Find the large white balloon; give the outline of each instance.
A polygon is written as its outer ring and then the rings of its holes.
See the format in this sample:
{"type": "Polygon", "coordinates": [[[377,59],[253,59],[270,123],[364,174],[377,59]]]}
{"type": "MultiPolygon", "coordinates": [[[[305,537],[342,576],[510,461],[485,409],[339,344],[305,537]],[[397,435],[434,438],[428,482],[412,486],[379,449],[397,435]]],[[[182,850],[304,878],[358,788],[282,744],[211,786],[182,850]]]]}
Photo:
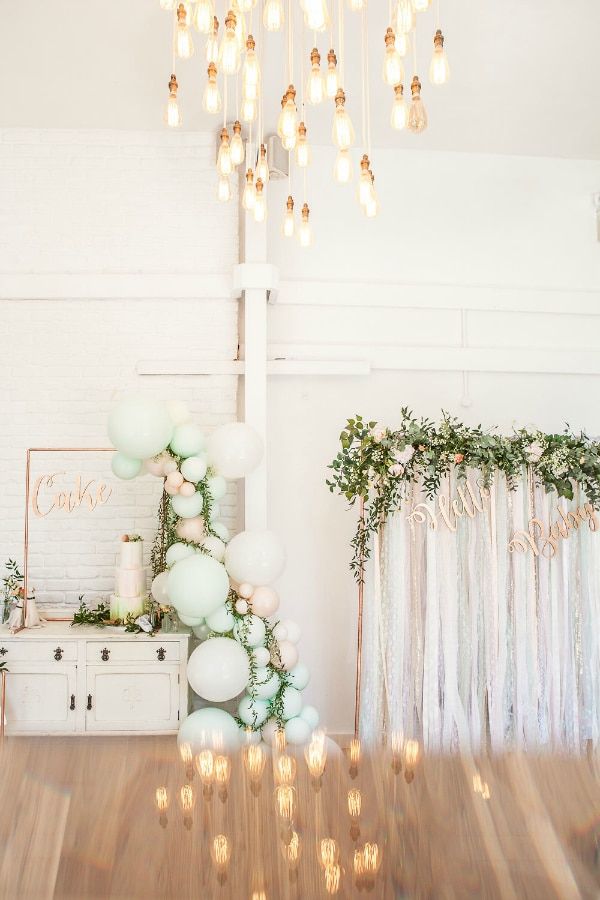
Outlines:
{"type": "Polygon", "coordinates": [[[209,437],[207,443],[207,452],[210,465],[215,469],[217,473],[229,479],[236,479],[244,477],[255,469],[259,464],[263,454],[263,442],[259,434],[250,426],[241,422],[234,422],[218,427],[209,437]]]}
{"type": "Polygon", "coordinates": [[[179,613],[193,617],[206,617],[224,603],[229,593],[229,581],[225,567],[207,554],[196,554],[176,562],[169,571],[167,586],[169,600],[179,613]]]}
{"type": "Polygon", "coordinates": [[[166,605],[168,602],[167,583],[168,577],[168,572],[164,571],[160,573],[152,580],[151,591],[152,596],[156,602],[162,605],[166,605]]]}
{"type": "Polygon", "coordinates": [[[108,434],[113,445],[126,456],[139,460],[155,456],[167,447],[173,434],[173,424],[165,405],[153,399],[141,397],[132,397],[121,400],[111,411],[108,421],[108,434]]]}
{"type": "Polygon", "coordinates": [[[270,531],[257,531],[242,531],[228,543],[225,557],[225,565],[231,577],[238,582],[248,582],[255,585],[267,585],[278,578],[285,566],[285,551],[282,543],[276,534],[270,531]]]}
{"type": "Polygon", "coordinates": [[[187,672],[189,682],[193,690],[200,696],[212,702],[222,702],[233,699],[243,691],[248,682],[250,671],[248,656],[245,650],[238,642],[226,637],[216,637],[202,643],[193,651],[188,661],[187,672]]]}
{"type": "Polygon", "coordinates": [[[177,739],[178,745],[189,744],[193,754],[198,754],[203,748],[208,748],[218,751],[228,750],[235,751],[240,744],[240,733],[239,728],[234,718],[223,710],[211,707],[207,707],[193,712],[182,722],[177,739]]]}

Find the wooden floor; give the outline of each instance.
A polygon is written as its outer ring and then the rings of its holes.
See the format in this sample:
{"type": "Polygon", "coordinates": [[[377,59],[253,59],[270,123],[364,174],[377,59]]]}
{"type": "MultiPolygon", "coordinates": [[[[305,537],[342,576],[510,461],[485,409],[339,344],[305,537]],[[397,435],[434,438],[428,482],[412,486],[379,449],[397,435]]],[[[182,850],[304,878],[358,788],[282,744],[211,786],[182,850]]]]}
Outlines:
{"type": "Polygon", "coordinates": [[[321,782],[310,779],[302,755],[297,757],[292,821],[279,814],[273,758],[268,759],[261,780],[253,782],[240,757],[234,758],[228,788],[203,787],[197,771],[183,765],[173,738],[135,737],[127,738],[7,738],[0,749],[0,897],[5,898],[233,898],[237,900],[303,900],[335,894],[340,897],[417,898],[600,898],[600,769],[598,761],[508,756],[492,761],[421,759],[412,772],[392,763],[390,756],[362,757],[357,770],[352,771],[346,754],[330,752],[321,782]],[[185,816],[178,799],[182,785],[191,784],[195,808],[185,816]],[[348,809],[348,791],[360,790],[361,815],[352,819],[348,809]],[[156,805],[156,788],[166,788],[169,806],[162,816],[156,805]],[[230,851],[230,859],[217,862],[225,847],[230,851]]]}

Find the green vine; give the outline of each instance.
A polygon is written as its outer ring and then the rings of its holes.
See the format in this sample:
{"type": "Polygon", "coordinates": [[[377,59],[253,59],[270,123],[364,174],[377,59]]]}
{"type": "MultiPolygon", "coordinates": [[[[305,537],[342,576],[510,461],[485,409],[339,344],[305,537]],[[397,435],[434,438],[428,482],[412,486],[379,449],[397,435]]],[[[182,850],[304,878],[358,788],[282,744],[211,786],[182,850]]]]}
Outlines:
{"type": "Polygon", "coordinates": [[[340,493],[352,506],[358,500],[364,503],[364,515],[351,542],[353,553],[351,568],[358,581],[362,579],[364,560],[369,556],[370,536],[390,513],[399,509],[411,483],[420,480],[429,499],[436,494],[444,477],[454,468],[459,479],[466,479],[468,469],[477,469],[485,486],[489,486],[497,469],[504,474],[510,490],[516,487],[526,469],[530,468],[536,483],[566,499],[573,500],[575,483],[580,486],[588,501],[595,507],[600,507],[600,444],[593,441],[583,432],[575,433],[567,425],[563,434],[549,434],[536,430],[521,429],[506,437],[479,426],[469,427],[443,411],[439,425],[426,418],[416,419],[407,407],[401,409],[401,422],[398,429],[380,428],[375,421],[366,421],[359,415],[349,419],[340,436],[341,449],[329,467],[334,474],[327,481],[330,491],[340,493]]]}

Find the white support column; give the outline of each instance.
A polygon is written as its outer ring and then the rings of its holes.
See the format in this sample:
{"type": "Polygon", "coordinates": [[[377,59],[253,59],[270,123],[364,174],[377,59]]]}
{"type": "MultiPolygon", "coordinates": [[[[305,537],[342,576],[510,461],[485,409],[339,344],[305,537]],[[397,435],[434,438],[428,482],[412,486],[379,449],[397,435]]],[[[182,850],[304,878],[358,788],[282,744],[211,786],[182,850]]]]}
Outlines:
{"type": "Polygon", "coordinates": [[[278,270],[267,263],[266,225],[255,223],[240,204],[240,246],[242,262],[233,269],[233,295],[243,298],[243,316],[239,316],[245,350],[244,366],[243,419],[259,433],[264,442],[265,452],[259,468],[243,480],[244,529],[267,529],[267,464],[268,458],[267,435],[267,302],[275,296],[278,285],[278,270]]]}

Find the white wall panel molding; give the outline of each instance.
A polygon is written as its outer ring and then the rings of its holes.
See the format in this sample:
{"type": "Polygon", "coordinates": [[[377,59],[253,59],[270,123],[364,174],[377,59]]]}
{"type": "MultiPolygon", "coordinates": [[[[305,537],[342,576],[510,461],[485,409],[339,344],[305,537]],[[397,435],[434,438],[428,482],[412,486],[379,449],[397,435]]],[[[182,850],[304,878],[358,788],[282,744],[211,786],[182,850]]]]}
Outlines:
{"type": "Polygon", "coordinates": [[[139,273],[107,274],[101,273],[0,273],[0,300],[30,300],[47,299],[51,300],[106,299],[185,299],[234,301],[231,295],[231,277],[223,272],[211,274],[201,272],[192,274],[168,273],[155,274],[139,273]]]}

